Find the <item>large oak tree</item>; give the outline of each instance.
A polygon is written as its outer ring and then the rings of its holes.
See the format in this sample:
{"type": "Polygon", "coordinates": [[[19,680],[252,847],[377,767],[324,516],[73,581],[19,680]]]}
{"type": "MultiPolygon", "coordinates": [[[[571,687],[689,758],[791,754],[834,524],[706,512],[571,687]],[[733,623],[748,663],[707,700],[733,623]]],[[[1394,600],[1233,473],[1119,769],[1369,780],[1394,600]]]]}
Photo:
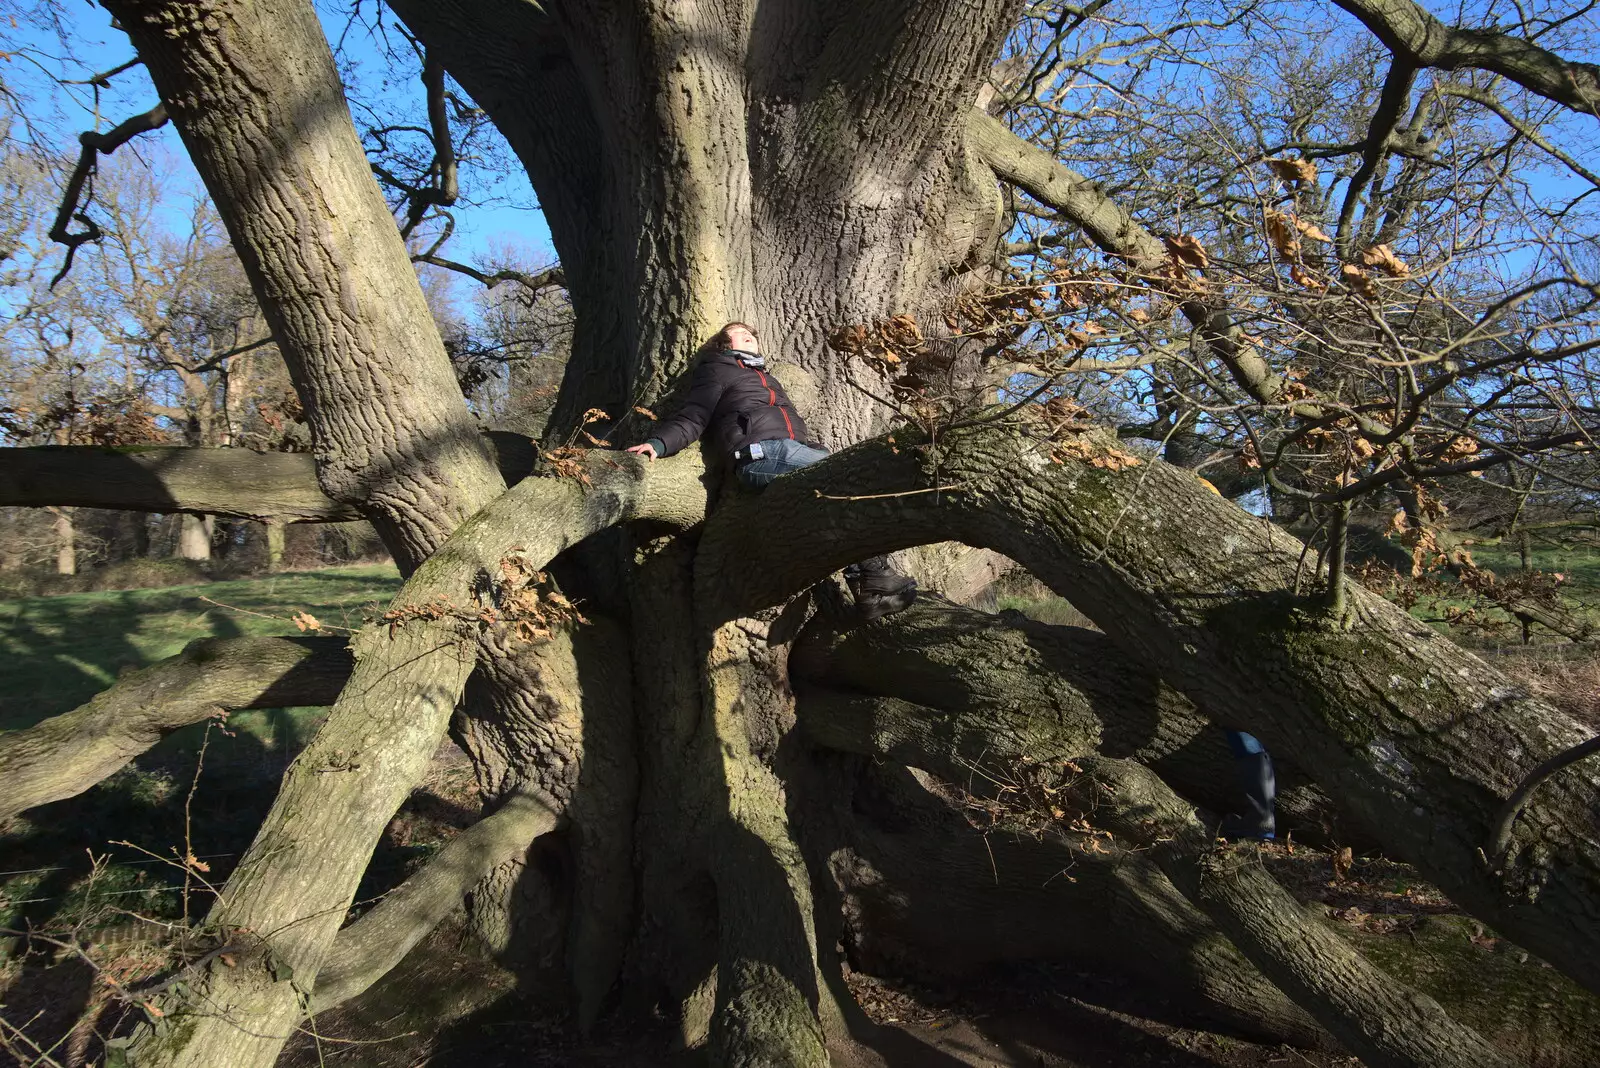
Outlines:
{"type": "MultiPolygon", "coordinates": [[[[137,1065],[269,1065],[303,1019],[369,987],[470,893],[472,927],[489,950],[526,967],[559,955],[580,1025],[614,1004],[666,1008],[719,1065],[820,1065],[866,1027],[842,981],[837,946],[892,942],[972,960],[1045,952],[1145,975],[1255,1033],[1313,1044],[1332,1036],[1375,1065],[1511,1064],[1512,1058],[1321,930],[1258,868],[1214,851],[1196,808],[1226,803],[1216,724],[1250,730],[1322,788],[1342,812],[1484,921],[1591,989],[1600,989],[1600,775],[1580,763],[1539,784],[1504,825],[1506,798],[1592,733],[1336,571],[1329,599],[1298,543],[1174,465],[1137,461],[1099,433],[1016,404],[881,430],[880,380],[829,344],[839,328],[919,315],[992,282],[1020,190],[1076,227],[1141,285],[1166,289],[1220,368],[1260,402],[1321,419],[1323,401],[1288,392],[1174,253],[1122,204],[978,107],[1021,0],[607,0],[391,0],[389,7],[504,134],[539,193],[576,314],[571,360],[543,444],[481,433],[462,398],[403,241],[363,153],[328,47],[308,0],[104,0],[135,45],[222,216],[300,393],[315,441],[314,475],[295,458],[151,450],[20,455],[0,479],[7,503],[101,505],[303,520],[366,516],[408,576],[387,614],[338,652],[300,644],[210,645],[131,677],[74,714],[0,741],[9,812],[81,791],[172,726],[224,708],[317,698],[333,706],[204,923],[216,946],[165,991],[126,1051],[137,1065]],[[649,464],[606,448],[573,449],[585,427],[617,446],[648,436],[648,409],[667,406],[706,337],[730,318],[753,322],[835,456],[754,496],[728,484],[721,457],[685,455],[649,464]],[[938,603],[854,628],[827,575],[866,555],[951,540],[1004,553],[1073,601],[1105,634],[1012,627],[938,603]],[[371,913],[340,929],[377,840],[447,730],[472,757],[490,816],[371,913]],[[871,820],[872,806],[919,806],[913,782],[851,795],[881,761],[957,780],[1031,767],[1080,819],[1038,844],[1011,843],[991,879],[986,845],[950,819],[871,820]],[[525,859],[530,839],[550,833],[570,858],[564,888],[525,859]]],[[[1409,69],[1482,67],[1579,113],[1596,113],[1597,73],[1517,35],[1448,28],[1408,0],[1339,0],[1409,69]]]]}

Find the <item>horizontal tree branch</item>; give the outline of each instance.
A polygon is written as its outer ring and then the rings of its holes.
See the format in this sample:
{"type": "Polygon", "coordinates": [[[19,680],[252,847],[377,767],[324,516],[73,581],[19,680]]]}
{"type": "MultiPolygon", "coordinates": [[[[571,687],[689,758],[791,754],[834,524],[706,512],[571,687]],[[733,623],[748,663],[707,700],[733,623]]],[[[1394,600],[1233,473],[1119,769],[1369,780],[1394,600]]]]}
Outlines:
{"type": "Polygon", "coordinates": [[[352,661],[343,637],[201,639],[188,644],[179,654],[127,675],[82,706],[24,729],[0,733],[0,819],[83,792],[124,766],[174,730],[235,709],[331,705],[350,674],[352,661]]]}
{"type": "MultiPolygon", "coordinates": [[[[0,506],[74,506],[166,513],[207,514],[230,518],[292,522],[339,522],[362,519],[359,512],[328,497],[318,486],[314,456],[304,453],[258,453],[246,449],[198,448],[175,446],[43,446],[0,449],[0,506]]],[[[497,459],[508,484],[521,480],[532,470],[536,454],[532,441],[518,434],[490,432],[497,459]]]]}
{"type": "Polygon", "coordinates": [[[423,868],[383,898],[377,906],[338,933],[316,983],[309,1013],[326,1012],[363,992],[391,970],[452,911],[460,907],[466,894],[497,866],[524,853],[535,838],[556,829],[561,821],[555,801],[525,787],[496,811],[453,838],[423,868]]]}

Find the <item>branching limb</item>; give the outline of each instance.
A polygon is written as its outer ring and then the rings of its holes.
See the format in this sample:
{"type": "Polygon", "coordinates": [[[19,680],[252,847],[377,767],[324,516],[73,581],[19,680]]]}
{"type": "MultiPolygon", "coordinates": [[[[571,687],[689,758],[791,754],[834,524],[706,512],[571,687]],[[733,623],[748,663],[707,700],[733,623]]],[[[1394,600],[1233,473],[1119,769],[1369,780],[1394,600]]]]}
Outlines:
{"type": "Polygon", "coordinates": [[[1551,758],[1532,771],[1507,800],[1496,820],[1486,855],[1491,864],[1499,865],[1510,851],[1512,827],[1518,815],[1526,805],[1531,794],[1540,785],[1565,768],[1600,751],[1600,736],[1595,736],[1551,758]]]}
{"type": "Polygon", "coordinates": [[[476,661],[478,625],[490,625],[502,582],[540,567],[585,537],[623,521],[647,519],[680,528],[704,515],[703,468],[692,454],[647,464],[633,457],[611,454],[590,457],[568,477],[527,479],[467,521],[412,575],[390,606],[389,625],[364,630],[351,641],[357,667],[320,731],[287,772],[278,798],[207,920],[215,929],[254,931],[260,950],[231,968],[210,964],[183,990],[164,994],[161,1007],[169,1026],[139,1032],[133,1052],[157,1064],[269,1065],[302,1014],[313,983],[380,835],[435,751],[476,661]]]}
{"type": "MultiPolygon", "coordinates": [[[[131,117],[105,134],[87,131],[80,135],[81,151],[76,165],[68,180],[61,203],[49,234],[52,240],[65,246],[67,253],[62,266],[50,283],[51,289],[70,272],[76,251],[83,244],[97,242],[103,235],[102,229],[86,215],[87,205],[83,203],[86,185],[95,171],[97,154],[109,154],[137,135],[158,129],[166,124],[168,117],[165,104],[158,104],[147,112],[131,117]],[[84,225],[85,230],[75,233],[71,232],[71,223],[75,220],[84,225]]],[[[130,63],[101,77],[107,77],[127,67],[130,63]]]]}
{"type": "Polygon", "coordinates": [[[1569,61],[1525,39],[1492,30],[1474,30],[1447,26],[1413,0],[1334,0],[1337,5],[1358,19],[1397,56],[1421,68],[1456,70],[1474,68],[1497,73],[1543,97],[1583,113],[1600,117],[1600,67],[1590,63],[1569,61]]]}
{"type": "MultiPolygon", "coordinates": [[[[971,148],[998,176],[1061,213],[1067,220],[1081,229],[1099,249],[1124,261],[1157,290],[1172,290],[1176,279],[1166,246],[1091,180],[1062,164],[1050,153],[1015,134],[1000,121],[975,108],[968,115],[967,134],[971,148]]],[[[1240,388],[1261,404],[1279,403],[1291,382],[1273,370],[1266,359],[1238,341],[1238,331],[1224,307],[1213,307],[1193,294],[1176,293],[1180,309],[1194,327],[1196,339],[1223,362],[1240,388]]]]}
{"type": "Polygon", "coordinates": [[[452,839],[426,866],[385,897],[375,908],[338,933],[318,978],[309,1011],[313,1014],[328,1011],[357,996],[389,972],[452,911],[460,906],[465,895],[494,867],[525,852],[535,838],[556,829],[560,822],[554,801],[528,790],[513,795],[501,808],[452,839]]]}
{"type": "Polygon", "coordinates": [[[413,255],[413,262],[424,263],[462,274],[491,289],[505,282],[516,282],[526,290],[530,296],[552,287],[564,287],[566,283],[565,275],[559,266],[535,274],[509,269],[502,269],[492,272],[485,272],[466,264],[433,254],[413,255]]]}
{"type": "Polygon", "coordinates": [[[1472,101],[1488,109],[1519,134],[1558,160],[1570,170],[1593,185],[1600,187],[1600,174],[1590,169],[1549,140],[1536,125],[1522,120],[1506,107],[1494,93],[1459,83],[1444,82],[1435,84],[1434,91],[1444,96],[1452,96],[1472,101]]]}
{"type": "Polygon", "coordinates": [[[1349,262],[1354,259],[1353,233],[1355,218],[1362,197],[1371,183],[1388,151],[1390,143],[1409,103],[1410,94],[1418,68],[1398,58],[1390,67],[1381,92],[1378,105],[1370,123],[1360,166],[1348,182],[1336,233],[1337,244],[1342,258],[1349,262]]]}
{"type": "Polygon", "coordinates": [[[431,55],[424,62],[421,78],[425,88],[430,138],[434,147],[434,157],[428,173],[429,186],[407,189],[408,206],[406,219],[401,228],[402,236],[409,237],[431,206],[449,207],[455,203],[459,194],[457,158],[453,146],[446,107],[445,67],[431,55]]]}
{"type": "Polygon", "coordinates": [[[126,676],[79,708],[20,730],[0,733],[0,819],[83,792],[119,769],[172,731],[233,709],[331,705],[350,674],[351,658],[343,638],[270,638],[202,639],[190,643],[177,655],[126,676]]]}

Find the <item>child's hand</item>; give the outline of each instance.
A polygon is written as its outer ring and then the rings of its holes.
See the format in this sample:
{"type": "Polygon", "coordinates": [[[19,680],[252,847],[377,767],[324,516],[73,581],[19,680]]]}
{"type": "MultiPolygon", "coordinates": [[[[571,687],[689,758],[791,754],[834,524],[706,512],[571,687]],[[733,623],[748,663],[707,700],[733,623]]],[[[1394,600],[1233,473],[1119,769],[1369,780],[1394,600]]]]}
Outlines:
{"type": "Polygon", "coordinates": [[[652,461],[658,457],[654,446],[648,443],[637,445],[626,449],[627,452],[645,456],[648,460],[652,461]]]}

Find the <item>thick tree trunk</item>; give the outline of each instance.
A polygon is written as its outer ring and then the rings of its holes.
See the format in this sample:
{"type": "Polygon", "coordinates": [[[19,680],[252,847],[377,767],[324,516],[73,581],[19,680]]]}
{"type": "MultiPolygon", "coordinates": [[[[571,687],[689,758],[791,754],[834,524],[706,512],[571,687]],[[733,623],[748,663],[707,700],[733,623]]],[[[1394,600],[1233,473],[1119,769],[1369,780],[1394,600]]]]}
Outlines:
{"type": "Polygon", "coordinates": [[[504,488],[464,404],[398,232],[366,163],[328,47],[310,5],[299,0],[108,0],[107,5],[134,42],[228,228],[313,426],[319,481],[330,498],[356,507],[376,524],[405,572],[413,570],[460,522],[504,488]]]}
{"type": "MultiPolygon", "coordinates": [[[[398,233],[368,170],[313,10],[305,2],[127,2],[108,4],[132,37],[227,224],[304,402],[316,444],[319,482],[330,498],[359,508],[376,525],[404,572],[411,572],[504,487],[458,390],[398,233]]],[[[272,856],[271,864],[242,864],[212,922],[283,934],[251,955],[250,966],[197,978],[194,988],[211,1012],[173,1010],[135,1044],[146,1064],[268,1063],[289,1031],[375,840],[442,730],[476,657],[475,645],[462,646],[450,611],[441,619],[424,603],[400,602],[418,618],[392,632],[357,638],[376,676],[358,675],[311,747],[294,766],[250,856],[272,856]],[[406,669],[386,673],[378,664],[394,655],[406,669]]],[[[612,523],[622,516],[615,497],[599,493],[592,509],[575,502],[577,515],[552,511],[535,531],[564,536],[564,521],[612,523]]],[[[512,545],[496,544],[496,553],[429,592],[451,597],[495,574],[512,545]]],[[[462,530],[469,545],[482,528],[462,530]]],[[[560,546],[531,564],[542,566],[560,546]]]]}
{"type": "MultiPolygon", "coordinates": [[[[1511,864],[1485,873],[1472,857],[1497,804],[1532,764],[1582,733],[1543,707],[1507,694],[1499,677],[1357,591],[1354,630],[1330,628],[1304,614],[1288,544],[1162,465],[1121,472],[1048,462],[1045,447],[1003,424],[955,432],[942,452],[868,445],[786,480],[759,500],[730,492],[699,536],[683,533],[708,511],[698,460],[591,459],[576,478],[535,478],[508,492],[461,399],[397,233],[367,169],[311,6],[303,0],[107,0],[134,40],[227,223],[308,411],[325,498],[373,520],[410,579],[383,626],[355,638],[356,673],[304,755],[208,922],[241,949],[231,968],[209,961],[169,994],[133,1046],[141,1064],[265,1066],[300,1019],[374,843],[452,716],[492,801],[536,792],[570,819],[574,909],[564,945],[581,1023],[596,1018],[633,931],[629,984],[684,1015],[686,1032],[706,1031],[718,1065],[822,1064],[846,1017],[827,967],[833,928],[797,838],[812,826],[783,650],[759,616],[835,568],[871,553],[954,537],[1019,559],[1097,620],[1113,640],[1195,703],[1148,686],[1157,728],[1143,738],[1095,703],[1125,695],[1060,697],[1056,742],[1177,760],[1166,731],[1204,716],[1263,734],[1473,910],[1586,979],[1595,980],[1593,821],[1570,774],[1535,795],[1511,864]],[[626,521],[635,528],[584,554],[612,622],[529,649],[513,632],[550,623],[531,612],[532,574],[581,539],[626,521]],[[588,640],[630,645],[631,677],[588,658],[588,640]]],[[[711,330],[734,317],[765,327],[767,350],[820,383],[815,429],[834,445],[863,436],[875,411],[823,341],[832,327],[921,308],[934,282],[987,255],[1001,218],[994,146],[966,114],[1020,0],[817,5],[797,0],[592,4],[394,0],[393,7],[505,132],[541,194],[577,307],[574,363],[550,427],[563,442],[592,406],[607,409],[618,443],[648,436],[632,406],[663,403],[711,330]]],[[[1104,874],[1104,893],[1127,897],[1129,923],[1169,910],[1150,936],[1177,955],[1190,937],[1216,949],[1189,957],[1198,981],[1222,979],[1213,1001],[1308,1037],[1316,1033],[1151,866],[1104,874]]],[[[552,897],[531,866],[513,858],[478,886],[483,928],[552,897]]],[[[418,889],[414,931],[466,880],[440,876],[418,889]]],[[[506,840],[488,831],[468,870],[499,861],[506,840]]],[[[504,923],[506,949],[526,949],[530,932],[504,923]]]]}
{"type": "Polygon", "coordinates": [[[262,524],[265,547],[265,558],[266,570],[270,573],[281,569],[285,552],[285,544],[286,524],[279,520],[268,520],[262,524]]]}

